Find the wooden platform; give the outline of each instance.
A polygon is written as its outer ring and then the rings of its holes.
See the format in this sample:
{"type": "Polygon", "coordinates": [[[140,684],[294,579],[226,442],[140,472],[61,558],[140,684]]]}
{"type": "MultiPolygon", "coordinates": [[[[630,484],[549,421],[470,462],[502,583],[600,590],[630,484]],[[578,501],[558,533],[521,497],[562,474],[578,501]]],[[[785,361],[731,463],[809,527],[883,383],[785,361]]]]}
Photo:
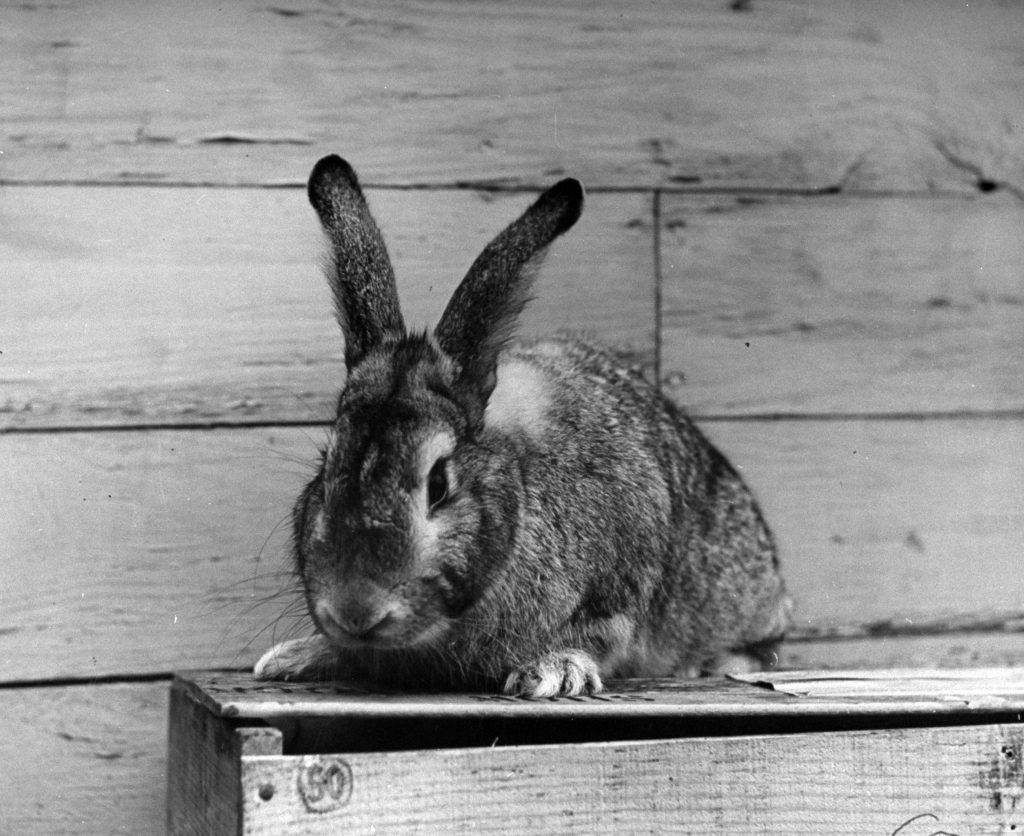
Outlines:
{"type": "Polygon", "coordinates": [[[174,682],[171,701],[169,827],[171,834],[428,832],[433,833],[733,833],[842,834],[1009,833],[1024,826],[1024,767],[1024,675],[999,671],[792,672],[720,681],[619,681],[599,696],[531,701],[494,695],[381,695],[343,684],[301,685],[253,682],[247,675],[212,673],[189,674],[174,682]]]}
{"type": "MultiPolygon", "coordinates": [[[[754,487],[777,536],[798,619],[780,660],[787,669],[998,668],[1024,665],[1024,273],[1024,134],[1020,126],[1024,8],[996,0],[793,0],[604,0],[575,6],[536,0],[357,2],[94,3],[0,4],[0,558],[0,764],[0,834],[160,833],[164,818],[171,671],[247,667],[274,641],[308,630],[289,575],[287,513],[309,472],[343,377],[341,345],[319,264],[322,242],[302,186],[316,158],[337,151],[357,167],[392,254],[410,324],[427,325],[485,242],[552,180],[573,174],[588,185],[583,219],[550,253],[523,331],[580,328],[627,347],[670,396],[688,408],[754,487]]],[[[958,828],[923,817],[901,831],[904,836],[958,828]]]]}

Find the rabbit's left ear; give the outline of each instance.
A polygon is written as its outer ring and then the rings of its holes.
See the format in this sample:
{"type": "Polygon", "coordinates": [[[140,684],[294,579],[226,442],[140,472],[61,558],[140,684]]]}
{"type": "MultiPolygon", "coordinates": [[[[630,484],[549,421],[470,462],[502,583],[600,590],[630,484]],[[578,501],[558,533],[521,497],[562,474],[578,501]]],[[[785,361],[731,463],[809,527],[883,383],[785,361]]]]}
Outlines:
{"type": "Polygon", "coordinates": [[[334,295],[338,320],[344,334],[346,366],[350,369],[373,347],[387,340],[405,336],[405,327],[400,310],[394,274],[381,234],[371,215],[354,171],[348,163],[335,154],[320,160],[313,169],[308,182],[308,196],[330,240],[331,250],[328,277],[334,295]]]}
{"type": "Polygon", "coordinates": [[[493,240],[475,261],[449,302],[434,332],[438,345],[459,364],[461,385],[478,401],[480,416],[495,385],[498,355],[512,337],[519,316],[529,299],[537,262],[552,241],[573,226],[581,214],[584,198],[583,185],[572,178],[561,181],[542,194],[532,206],[493,240]]]}

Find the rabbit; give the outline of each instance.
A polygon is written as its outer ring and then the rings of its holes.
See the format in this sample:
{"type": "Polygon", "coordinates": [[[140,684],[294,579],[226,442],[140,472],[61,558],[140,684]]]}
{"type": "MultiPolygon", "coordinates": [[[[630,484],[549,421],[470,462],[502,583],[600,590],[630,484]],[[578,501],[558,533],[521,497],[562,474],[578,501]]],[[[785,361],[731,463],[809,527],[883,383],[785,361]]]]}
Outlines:
{"type": "Polygon", "coordinates": [[[612,350],[569,335],[514,344],[516,322],[528,301],[539,260],[552,241],[574,225],[581,213],[585,194],[579,180],[565,179],[548,189],[484,249],[452,296],[433,333],[406,332],[389,257],[351,165],[333,154],[314,165],[307,192],[332,248],[327,271],[343,336],[347,376],[319,468],[294,508],[294,558],[316,635],[277,644],[264,654],[253,671],[256,679],[355,679],[398,690],[497,691],[532,698],[597,694],[608,677],[690,676],[771,666],[790,619],[790,607],[772,535],[754,498],[736,471],[681,410],[612,350]]]}

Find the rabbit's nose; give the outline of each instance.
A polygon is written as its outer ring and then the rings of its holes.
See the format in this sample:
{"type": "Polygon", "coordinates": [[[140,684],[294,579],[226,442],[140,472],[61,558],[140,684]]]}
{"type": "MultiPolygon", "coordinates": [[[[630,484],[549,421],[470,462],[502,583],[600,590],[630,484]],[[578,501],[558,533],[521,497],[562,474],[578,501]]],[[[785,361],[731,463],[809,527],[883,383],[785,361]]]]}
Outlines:
{"type": "Polygon", "coordinates": [[[381,630],[393,619],[390,612],[381,613],[377,611],[344,616],[340,622],[340,627],[355,638],[364,640],[372,638],[374,634],[381,630]]]}
{"type": "Polygon", "coordinates": [[[325,604],[318,606],[317,616],[328,632],[336,631],[346,638],[364,641],[372,640],[395,621],[394,609],[386,604],[354,602],[350,601],[333,608],[325,604]]]}

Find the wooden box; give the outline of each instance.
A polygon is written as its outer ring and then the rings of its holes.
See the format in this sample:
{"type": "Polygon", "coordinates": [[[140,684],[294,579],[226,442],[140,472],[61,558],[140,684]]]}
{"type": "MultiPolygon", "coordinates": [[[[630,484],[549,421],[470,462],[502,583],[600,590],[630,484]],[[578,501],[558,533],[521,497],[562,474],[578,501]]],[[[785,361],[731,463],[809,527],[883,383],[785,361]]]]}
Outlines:
{"type": "Polygon", "coordinates": [[[495,695],[405,695],[370,693],[345,684],[256,683],[245,673],[195,672],[175,678],[171,696],[168,817],[170,834],[513,833],[673,833],[872,834],[910,836],[1024,833],[1024,670],[768,673],[719,681],[619,681],[595,697],[532,701],[495,695]]]}

